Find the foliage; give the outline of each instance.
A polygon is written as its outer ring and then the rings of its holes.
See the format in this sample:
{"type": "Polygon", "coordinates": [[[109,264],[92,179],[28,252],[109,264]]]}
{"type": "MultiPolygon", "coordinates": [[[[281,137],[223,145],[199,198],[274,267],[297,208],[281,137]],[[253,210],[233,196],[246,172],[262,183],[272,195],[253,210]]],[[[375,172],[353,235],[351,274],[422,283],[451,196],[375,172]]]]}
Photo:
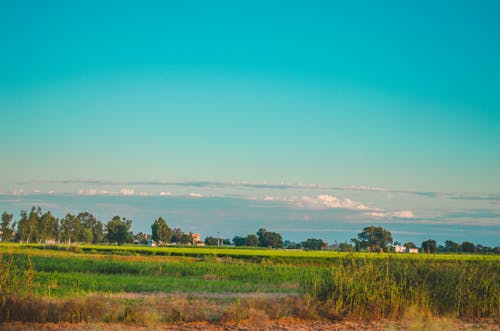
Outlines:
{"type": "Polygon", "coordinates": [[[130,242],[132,238],[132,234],[130,231],[130,229],[132,222],[131,220],[126,220],[125,218],[121,219],[120,216],[114,216],[106,225],[106,232],[105,237],[108,241],[112,243],[116,243],[120,245],[126,242],[130,242]]]}
{"type": "Polygon", "coordinates": [[[324,240],[313,238],[308,238],[303,244],[304,249],[315,250],[320,250],[328,245],[323,241],[324,240]]]}
{"type": "Polygon", "coordinates": [[[467,253],[472,253],[476,252],[476,248],[474,244],[471,242],[466,242],[468,241],[461,243],[461,248],[462,252],[467,253]]]}
{"type": "Polygon", "coordinates": [[[15,224],[12,224],[13,216],[13,214],[9,214],[5,211],[2,215],[2,221],[0,225],[0,237],[2,242],[7,242],[11,241],[14,231],[15,224]]]}
{"type": "Polygon", "coordinates": [[[422,252],[429,253],[435,253],[437,249],[437,244],[435,240],[430,239],[425,241],[423,241],[421,246],[422,252]]]}
{"type": "Polygon", "coordinates": [[[283,243],[282,238],[280,234],[275,232],[270,232],[263,228],[262,228],[258,230],[257,235],[259,243],[259,246],[263,247],[282,248],[283,248],[283,243]]]}
{"type": "Polygon", "coordinates": [[[367,249],[370,251],[385,251],[388,244],[393,242],[391,233],[387,230],[381,227],[371,226],[365,228],[356,236],[358,237],[351,240],[355,245],[356,251],[367,249]]]}
{"type": "Polygon", "coordinates": [[[220,238],[216,238],[210,236],[205,238],[205,244],[211,246],[220,246],[221,240],[220,242],[220,238]]]}
{"type": "Polygon", "coordinates": [[[417,248],[416,244],[412,242],[407,242],[403,244],[404,247],[408,249],[413,248],[417,248]]]}
{"type": "Polygon", "coordinates": [[[162,243],[170,243],[172,240],[173,233],[172,229],[168,226],[164,218],[163,217],[159,217],[159,218],[155,220],[151,227],[152,231],[152,240],[162,243]]]}

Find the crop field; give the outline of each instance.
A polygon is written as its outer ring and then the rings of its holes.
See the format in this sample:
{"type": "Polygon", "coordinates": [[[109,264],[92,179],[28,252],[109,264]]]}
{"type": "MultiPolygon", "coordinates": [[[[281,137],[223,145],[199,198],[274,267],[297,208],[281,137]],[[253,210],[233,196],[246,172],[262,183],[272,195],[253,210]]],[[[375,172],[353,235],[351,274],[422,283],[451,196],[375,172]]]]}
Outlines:
{"type": "Polygon", "coordinates": [[[464,320],[488,319],[498,322],[500,318],[500,257],[479,255],[356,253],[253,249],[219,248],[121,246],[87,245],[77,246],[2,244],[0,248],[0,321],[51,322],[171,323],[178,322],[203,321],[213,323],[244,320],[258,313],[271,319],[290,317],[304,319],[340,320],[345,319],[383,319],[398,320],[407,315],[408,311],[417,311],[423,316],[449,317],[464,320]]]}

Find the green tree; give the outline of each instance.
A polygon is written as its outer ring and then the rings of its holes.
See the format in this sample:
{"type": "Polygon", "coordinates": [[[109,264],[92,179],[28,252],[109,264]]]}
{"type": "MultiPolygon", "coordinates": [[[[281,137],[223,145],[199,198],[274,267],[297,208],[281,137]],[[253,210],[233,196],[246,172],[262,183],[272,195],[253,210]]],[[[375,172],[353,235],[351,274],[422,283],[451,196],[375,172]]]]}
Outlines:
{"type": "Polygon", "coordinates": [[[421,246],[422,252],[431,253],[435,253],[437,249],[437,244],[435,240],[430,239],[425,241],[423,241],[421,246]]]}
{"type": "Polygon", "coordinates": [[[416,244],[412,242],[407,242],[403,244],[404,247],[408,249],[413,248],[417,248],[416,244]]]}
{"type": "Polygon", "coordinates": [[[475,253],[476,251],[476,246],[471,242],[466,241],[461,244],[461,248],[462,252],[469,253],[475,253]]]}
{"type": "Polygon", "coordinates": [[[236,246],[246,246],[246,238],[244,237],[239,236],[235,236],[232,240],[233,244],[236,246]]]}
{"type": "Polygon", "coordinates": [[[348,243],[344,242],[342,243],[340,243],[338,247],[339,251],[344,252],[352,252],[355,248],[355,247],[348,243]]]}
{"type": "Polygon", "coordinates": [[[320,250],[328,245],[323,241],[324,240],[314,238],[310,238],[303,242],[303,245],[304,249],[315,250],[320,250]]]}
{"type": "Polygon", "coordinates": [[[3,242],[7,242],[11,241],[14,232],[15,224],[11,223],[13,219],[13,214],[9,214],[5,211],[2,215],[2,222],[0,226],[1,236],[1,241],[3,242]]]}
{"type": "Polygon", "coordinates": [[[87,212],[82,212],[77,215],[77,217],[81,225],[80,231],[78,235],[78,241],[85,242],[92,242],[93,244],[100,243],[104,241],[104,227],[101,221],[98,221],[95,216],[91,213],[87,212]]]}
{"type": "Polygon", "coordinates": [[[17,239],[22,242],[25,241],[27,242],[25,243],[36,242],[38,238],[39,220],[41,215],[41,211],[40,207],[32,207],[32,208],[29,214],[25,211],[21,211],[21,217],[18,223],[17,239]]]}
{"type": "Polygon", "coordinates": [[[270,232],[263,228],[262,228],[257,232],[257,236],[259,240],[259,246],[264,247],[281,248],[283,247],[283,243],[282,238],[280,234],[275,232],[270,232]]]}
{"type": "Polygon", "coordinates": [[[172,241],[173,233],[172,229],[168,226],[165,220],[161,217],[157,219],[156,219],[152,225],[151,227],[152,231],[152,240],[162,243],[168,243],[172,241]]]}
{"type": "Polygon", "coordinates": [[[258,246],[259,242],[259,240],[257,236],[253,234],[248,234],[246,238],[245,239],[245,246],[254,247],[258,246]]]}
{"type": "Polygon", "coordinates": [[[68,213],[65,217],[61,219],[60,230],[60,239],[63,241],[67,241],[70,246],[71,242],[77,240],[81,230],[81,224],[79,219],[75,215],[68,213]]]}
{"type": "Polygon", "coordinates": [[[59,222],[57,218],[52,215],[50,211],[48,211],[42,215],[39,220],[38,231],[38,240],[40,243],[48,240],[52,240],[57,241],[59,234],[59,222]]]}
{"type": "Polygon", "coordinates": [[[218,246],[219,244],[219,240],[221,239],[213,237],[210,236],[205,238],[205,244],[211,246],[218,246]]]}
{"type": "Polygon", "coordinates": [[[132,234],[130,230],[132,224],[132,220],[126,220],[125,218],[121,219],[120,216],[114,216],[106,225],[106,229],[105,238],[111,243],[116,243],[120,245],[126,242],[130,242],[132,238],[132,234]]]}
{"type": "Polygon", "coordinates": [[[357,250],[366,249],[371,251],[375,251],[386,250],[387,245],[393,242],[391,233],[387,230],[381,227],[371,226],[365,228],[357,235],[357,239],[353,238],[351,241],[354,243],[357,250]]]}
{"type": "Polygon", "coordinates": [[[460,244],[459,244],[455,242],[450,240],[446,240],[445,243],[445,247],[447,251],[452,252],[458,252],[460,248],[460,244]]]}

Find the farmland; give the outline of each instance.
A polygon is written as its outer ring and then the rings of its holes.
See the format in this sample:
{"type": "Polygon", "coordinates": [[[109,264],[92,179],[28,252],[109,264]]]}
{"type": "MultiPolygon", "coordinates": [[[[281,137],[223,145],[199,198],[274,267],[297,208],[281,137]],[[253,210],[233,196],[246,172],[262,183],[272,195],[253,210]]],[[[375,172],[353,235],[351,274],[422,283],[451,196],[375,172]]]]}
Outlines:
{"type": "Polygon", "coordinates": [[[500,257],[494,256],[437,254],[427,255],[321,252],[284,250],[184,247],[163,247],[87,245],[77,246],[2,244],[0,248],[2,275],[0,282],[2,296],[0,318],[3,322],[93,322],[145,324],[191,322],[223,323],[252,319],[296,318],[308,320],[402,320],[411,310],[424,317],[445,317],[466,321],[483,320],[499,321],[500,315],[500,257]]]}

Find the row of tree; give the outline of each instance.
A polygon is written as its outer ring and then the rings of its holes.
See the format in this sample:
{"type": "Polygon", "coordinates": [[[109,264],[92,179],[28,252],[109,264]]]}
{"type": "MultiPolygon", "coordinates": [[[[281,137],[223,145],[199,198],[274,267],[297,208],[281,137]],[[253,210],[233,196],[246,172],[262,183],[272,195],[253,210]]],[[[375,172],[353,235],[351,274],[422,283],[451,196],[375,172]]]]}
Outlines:
{"type": "MultiPolygon", "coordinates": [[[[0,235],[1,241],[13,241],[30,243],[65,242],[69,244],[73,242],[100,243],[114,243],[121,244],[129,242],[146,243],[151,240],[160,245],[164,245],[172,243],[185,244],[195,244],[192,233],[185,233],[179,228],[170,228],[163,216],[156,219],[151,226],[151,235],[140,232],[134,235],[131,230],[132,221],[119,216],[115,216],[105,224],[97,219],[94,215],[88,212],[82,212],[76,215],[69,213],[60,219],[53,216],[50,211],[43,213],[40,207],[33,207],[29,212],[21,211],[19,220],[14,222],[12,213],[3,212],[0,227],[0,235]]],[[[310,238],[303,242],[297,243],[283,240],[281,234],[261,228],[256,233],[245,236],[235,236],[232,240],[234,246],[264,247],[318,250],[324,249],[328,246],[322,239],[310,238]]],[[[351,243],[341,243],[333,248],[342,251],[369,251],[373,252],[386,251],[391,251],[393,240],[391,232],[381,227],[371,226],[364,228],[356,237],[351,239],[351,243]]],[[[449,240],[445,241],[444,246],[438,245],[435,240],[430,239],[423,242],[420,247],[421,251],[430,253],[441,252],[488,253],[500,253],[500,247],[492,248],[467,241],[460,244],[449,240]]],[[[232,244],[230,240],[213,237],[205,237],[205,244],[216,246],[232,244]]],[[[418,248],[413,242],[407,242],[402,245],[408,248],[418,248]]],[[[401,245],[397,241],[394,245],[401,245]]]]}
{"type": "MultiPolygon", "coordinates": [[[[356,237],[351,239],[352,245],[352,250],[361,251],[390,251],[393,247],[388,245],[393,244],[392,234],[387,230],[381,227],[370,226],[365,228],[356,237]]],[[[443,246],[437,244],[436,240],[430,239],[422,242],[420,248],[420,252],[430,253],[434,253],[438,252],[442,253],[449,252],[457,253],[461,252],[466,253],[500,253],[500,247],[489,247],[478,244],[478,246],[471,242],[467,241],[460,244],[450,240],[446,240],[443,246]]],[[[418,248],[416,244],[412,242],[407,242],[402,245],[407,248],[418,248]]],[[[340,250],[351,250],[348,244],[344,243],[340,250]]],[[[398,241],[393,243],[396,245],[401,245],[398,241]]]]}

